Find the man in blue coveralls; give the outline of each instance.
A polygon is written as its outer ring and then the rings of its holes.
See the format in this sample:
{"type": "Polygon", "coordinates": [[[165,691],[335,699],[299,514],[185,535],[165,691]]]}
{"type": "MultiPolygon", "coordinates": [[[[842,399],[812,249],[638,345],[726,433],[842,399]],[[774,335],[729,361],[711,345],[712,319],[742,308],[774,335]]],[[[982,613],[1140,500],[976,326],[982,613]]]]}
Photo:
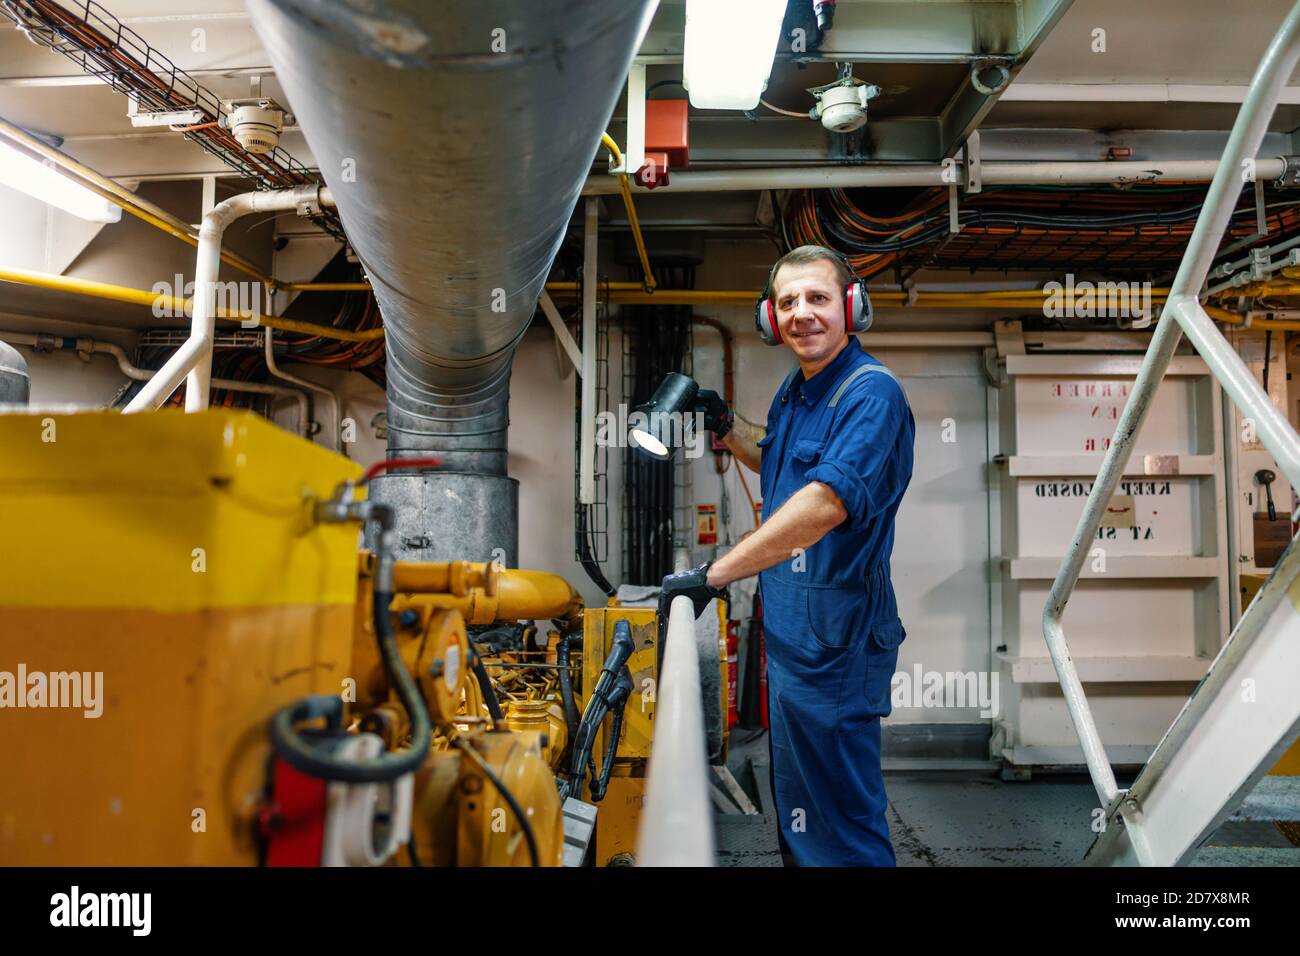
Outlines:
{"type": "Polygon", "coordinates": [[[781,342],[793,352],[798,365],[771,402],[765,429],[733,416],[723,403],[707,412],[705,421],[740,461],[761,474],[763,524],[724,556],[697,569],[664,578],[665,605],[680,593],[692,597],[698,612],[729,583],[759,573],[765,626],[772,771],[783,852],[798,865],[892,866],[896,862],[886,819],[887,802],[880,762],[880,719],[889,714],[891,682],[904,634],[889,573],[895,517],[912,472],[915,425],[905,394],[894,376],[861,348],[846,317],[846,295],[855,280],[845,262],[829,249],[804,245],[784,255],[771,270],[768,292],[781,342]]]}

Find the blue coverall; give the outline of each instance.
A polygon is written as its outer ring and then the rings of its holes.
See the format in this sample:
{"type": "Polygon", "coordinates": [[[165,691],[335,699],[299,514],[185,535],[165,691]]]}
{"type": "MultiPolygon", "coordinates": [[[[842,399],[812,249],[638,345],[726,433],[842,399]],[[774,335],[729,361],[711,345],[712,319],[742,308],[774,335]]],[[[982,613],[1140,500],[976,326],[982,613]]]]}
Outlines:
{"type": "Polygon", "coordinates": [[[901,384],[851,337],[839,354],[809,381],[796,369],[775,396],[768,414],[766,435],[760,442],[763,515],[766,519],[809,482],[822,481],[836,492],[848,513],[846,519],[809,549],[760,574],[766,646],[772,773],[783,848],[798,865],[893,866],[895,858],[886,819],[886,796],[880,762],[880,719],[890,713],[891,682],[904,634],[889,573],[895,516],[912,472],[915,423],[901,384]]]}

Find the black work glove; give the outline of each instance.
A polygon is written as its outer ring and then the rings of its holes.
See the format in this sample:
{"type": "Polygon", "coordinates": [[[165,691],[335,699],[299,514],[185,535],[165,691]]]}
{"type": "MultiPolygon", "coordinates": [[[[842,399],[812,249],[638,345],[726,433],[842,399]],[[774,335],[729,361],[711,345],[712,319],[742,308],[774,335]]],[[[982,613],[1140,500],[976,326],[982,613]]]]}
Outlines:
{"type": "Polygon", "coordinates": [[[683,595],[690,597],[695,609],[695,618],[699,618],[711,600],[715,598],[727,598],[726,588],[713,587],[707,584],[707,575],[712,561],[692,570],[670,574],[664,578],[658,604],[658,611],[661,623],[666,622],[673,600],[677,597],[683,595]]]}
{"type": "Polygon", "coordinates": [[[727,589],[711,587],[707,583],[707,573],[713,561],[694,569],[667,575],[663,580],[657,608],[658,623],[657,630],[657,674],[662,674],[667,625],[672,602],[677,597],[683,595],[690,597],[694,607],[697,620],[713,598],[727,599],[727,589]]]}
{"type": "Polygon", "coordinates": [[[731,431],[734,423],[734,415],[727,403],[717,392],[712,390],[702,389],[697,392],[697,403],[699,408],[704,414],[704,426],[720,440],[731,431]]]}

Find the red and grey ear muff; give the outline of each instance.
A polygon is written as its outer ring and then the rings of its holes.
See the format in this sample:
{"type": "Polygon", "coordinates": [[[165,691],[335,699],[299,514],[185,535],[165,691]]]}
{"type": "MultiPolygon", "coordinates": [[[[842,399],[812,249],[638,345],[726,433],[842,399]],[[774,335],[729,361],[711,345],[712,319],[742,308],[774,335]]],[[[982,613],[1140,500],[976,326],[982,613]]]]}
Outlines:
{"type": "Polygon", "coordinates": [[[865,280],[856,277],[849,287],[846,297],[845,313],[847,330],[851,334],[865,331],[871,326],[873,319],[873,309],[867,290],[865,280]]]}
{"type": "Polygon", "coordinates": [[[762,340],[765,344],[773,346],[780,345],[782,341],[775,313],[774,304],[766,292],[760,296],[755,308],[755,324],[762,340]]]}

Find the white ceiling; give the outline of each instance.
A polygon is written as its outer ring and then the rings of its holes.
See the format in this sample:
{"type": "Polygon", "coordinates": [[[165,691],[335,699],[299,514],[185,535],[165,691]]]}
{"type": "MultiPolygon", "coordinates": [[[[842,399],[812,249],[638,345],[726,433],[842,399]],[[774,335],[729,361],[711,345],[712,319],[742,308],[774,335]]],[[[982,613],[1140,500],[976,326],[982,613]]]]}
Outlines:
{"type": "MultiPolygon", "coordinates": [[[[1156,83],[1242,86],[1248,83],[1262,50],[1292,4],[1287,0],[1196,0],[1076,0],[1018,77],[1024,84],[1094,84],[1113,98],[1119,85],[1156,83]],[[1093,30],[1105,30],[1106,53],[1092,53],[1093,30]]],[[[61,56],[32,45],[5,21],[0,22],[0,115],[18,124],[65,137],[67,151],[115,176],[213,171],[222,167],[175,133],[133,130],[126,116],[126,98],[94,80],[84,80],[74,64],[61,56]],[[53,85],[58,77],[71,77],[78,85],[53,85]]],[[[248,76],[219,73],[265,67],[268,62],[239,0],[104,0],[104,6],[184,70],[199,73],[199,81],[223,96],[248,96],[248,76]],[[194,50],[197,29],[204,48],[194,50]]],[[[1035,102],[1002,104],[992,113],[989,124],[1091,128],[1222,129],[1230,126],[1236,107],[1152,103],[1072,103],[1055,101],[1048,95],[1035,102]]],[[[1300,109],[1283,109],[1273,127],[1289,131],[1300,118],[1300,109]]],[[[301,160],[311,162],[300,135],[289,133],[285,144],[301,160]]],[[[659,16],[680,15],[680,0],[670,0],[659,16]]],[[[273,79],[263,86],[268,95],[280,95],[273,79]]],[[[884,0],[839,0],[864,5],[884,0]]],[[[914,0],[919,5],[946,0],[914,0]]]]}

